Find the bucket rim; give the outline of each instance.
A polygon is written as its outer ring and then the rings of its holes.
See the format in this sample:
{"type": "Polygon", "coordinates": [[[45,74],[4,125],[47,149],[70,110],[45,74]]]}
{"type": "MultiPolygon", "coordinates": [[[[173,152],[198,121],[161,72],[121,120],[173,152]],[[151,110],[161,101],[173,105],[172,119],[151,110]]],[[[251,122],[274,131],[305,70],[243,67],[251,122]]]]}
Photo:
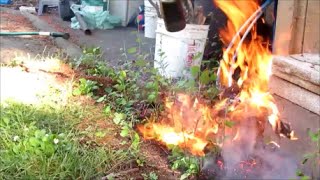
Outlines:
{"type": "MultiPolygon", "coordinates": [[[[203,30],[209,30],[210,25],[206,25],[192,24],[186,24],[185,30],[186,29],[191,29],[195,28],[203,30]]],[[[164,22],[164,20],[163,19],[158,17],[157,20],[157,24],[165,25],[164,22]]]]}

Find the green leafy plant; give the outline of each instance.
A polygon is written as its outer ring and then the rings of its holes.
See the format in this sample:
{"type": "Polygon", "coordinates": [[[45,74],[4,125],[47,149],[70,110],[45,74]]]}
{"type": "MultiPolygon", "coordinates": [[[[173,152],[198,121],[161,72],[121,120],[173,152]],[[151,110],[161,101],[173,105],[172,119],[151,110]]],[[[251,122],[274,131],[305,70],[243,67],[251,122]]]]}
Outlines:
{"type": "Polygon", "coordinates": [[[130,137],[131,141],[131,144],[129,150],[131,155],[135,157],[138,164],[141,165],[142,165],[143,161],[142,163],[140,156],[139,158],[140,142],[140,138],[139,136],[133,129],[132,123],[126,121],[127,115],[123,113],[114,113],[113,122],[121,127],[120,136],[123,137],[130,137]]]}
{"type": "MultiPolygon", "coordinates": [[[[304,154],[302,162],[303,165],[307,163],[309,161],[311,161],[312,167],[315,168],[319,167],[320,157],[320,129],[319,129],[315,132],[313,132],[308,129],[308,134],[310,138],[311,141],[316,144],[316,150],[313,152],[308,153],[304,154]]],[[[307,179],[314,179],[309,176],[305,175],[301,170],[298,170],[296,174],[302,179],[304,180],[307,179]]]]}
{"type": "Polygon", "coordinates": [[[300,180],[310,180],[311,178],[311,177],[304,174],[301,170],[297,170],[296,172],[296,176],[300,177],[300,180]]]}
{"type": "Polygon", "coordinates": [[[83,50],[83,54],[77,61],[76,59],[75,65],[77,69],[80,65],[83,65],[87,67],[93,67],[97,62],[102,61],[102,55],[101,48],[99,47],[85,47],[83,50]]]}
{"type": "Polygon", "coordinates": [[[79,79],[79,84],[77,84],[77,87],[73,90],[73,94],[76,95],[85,95],[92,96],[94,95],[94,91],[98,89],[99,89],[98,83],[95,81],[87,80],[83,78],[79,79]]]}
{"type": "Polygon", "coordinates": [[[114,74],[114,72],[112,68],[107,66],[104,62],[99,62],[92,68],[90,68],[86,70],[88,75],[97,76],[107,76],[105,77],[113,76],[114,74]]]}
{"type": "Polygon", "coordinates": [[[138,53],[137,52],[137,47],[132,47],[130,48],[126,51],[130,54],[138,53]]]}
{"type": "Polygon", "coordinates": [[[158,176],[155,172],[151,172],[148,174],[142,174],[142,175],[144,179],[145,180],[158,180],[158,176]]]}
{"type": "Polygon", "coordinates": [[[191,176],[195,176],[199,174],[200,170],[200,162],[198,158],[193,156],[189,156],[184,153],[179,147],[175,146],[173,147],[172,148],[172,154],[169,158],[169,159],[172,164],[172,169],[179,170],[183,172],[183,173],[180,178],[182,180],[182,179],[186,179],[191,176]]]}
{"type": "Polygon", "coordinates": [[[17,59],[12,59],[14,60],[10,61],[11,62],[7,65],[10,67],[16,67],[24,64],[25,63],[21,60],[17,59]]]}

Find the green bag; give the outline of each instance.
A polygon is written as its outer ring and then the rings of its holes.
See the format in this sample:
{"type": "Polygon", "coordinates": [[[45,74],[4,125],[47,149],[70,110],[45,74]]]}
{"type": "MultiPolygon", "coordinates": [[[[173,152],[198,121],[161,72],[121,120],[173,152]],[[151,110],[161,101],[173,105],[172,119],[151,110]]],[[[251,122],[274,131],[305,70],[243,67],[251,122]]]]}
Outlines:
{"type": "MultiPolygon", "coordinates": [[[[70,7],[74,13],[78,13],[82,15],[85,22],[86,22],[89,29],[112,29],[116,26],[122,25],[121,24],[121,18],[116,16],[113,16],[109,14],[109,11],[99,11],[92,13],[94,12],[87,12],[83,10],[82,5],[78,5],[74,4],[70,7]]],[[[80,25],[75,16],[71,20],[71,28],[76,29],[80,29],[80,25]]]]}
{"type": "Polygon", "coordinates": [[[104,6],[105,2],[102,1],[104,0],[82,0],[82,4],[85,4],[91,6],[104,6]]]}

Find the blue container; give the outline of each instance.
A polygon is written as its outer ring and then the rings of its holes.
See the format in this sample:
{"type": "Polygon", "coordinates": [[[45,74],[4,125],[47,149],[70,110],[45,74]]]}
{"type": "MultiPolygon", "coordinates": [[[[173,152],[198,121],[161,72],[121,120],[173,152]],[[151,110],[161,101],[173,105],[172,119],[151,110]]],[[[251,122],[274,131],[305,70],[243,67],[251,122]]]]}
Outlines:
{"type": "Polygon", "coordinates": [[[13,2],[10,0],[0,0],[0,4],[11,4],[13,2]]]}

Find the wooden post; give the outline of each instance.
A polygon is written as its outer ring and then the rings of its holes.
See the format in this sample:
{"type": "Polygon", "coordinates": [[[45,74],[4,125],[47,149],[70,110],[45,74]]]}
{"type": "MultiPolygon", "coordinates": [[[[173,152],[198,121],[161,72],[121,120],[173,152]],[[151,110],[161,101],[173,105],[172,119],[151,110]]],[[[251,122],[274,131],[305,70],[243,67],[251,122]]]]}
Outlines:
{"type": "Polygon", "coordinates": [[[278,3],[276,22],[275,38],[273,46],[274,51],[273,53],[277,55],[304,54],[302,53],[320,53],[320,38],[319,34],[320,30],[320,0],[279,0],[278,3]]]}
{"type": "Polygon", "coordinates": [[[289,54],[298,54],[303,53],[303,44],[302,46],[304,35],[305,27],[306,13],[307,9],[307,5],[308,1],[306,0],[296,0],[294,6],[295,6],[294,10],[293,19],[293,28],[291,41],[291,45],[289,50],[289,54]]]}
{"type": "Polygon", "coordinates": [[[293,27],[294,21],[293,23],[294,17],[294,9],[295,1],[297,0],[288,0],[290,1],[279,0],[277,9],[276,26],[275,35],[273,47],[274,51],[273,53],[279,55],[288,55],[289,53],[292,34],[293,27]]]}
{"type": "Polygon", "coordinates": [[[306,18],[303,43],[303,47],[302,49],[303,53],[315,53],[319,54],[320,52],[320,10],[319,12],[320,5],[320,1],[318,0],[308,0],[307,7],[306,18]]]}

